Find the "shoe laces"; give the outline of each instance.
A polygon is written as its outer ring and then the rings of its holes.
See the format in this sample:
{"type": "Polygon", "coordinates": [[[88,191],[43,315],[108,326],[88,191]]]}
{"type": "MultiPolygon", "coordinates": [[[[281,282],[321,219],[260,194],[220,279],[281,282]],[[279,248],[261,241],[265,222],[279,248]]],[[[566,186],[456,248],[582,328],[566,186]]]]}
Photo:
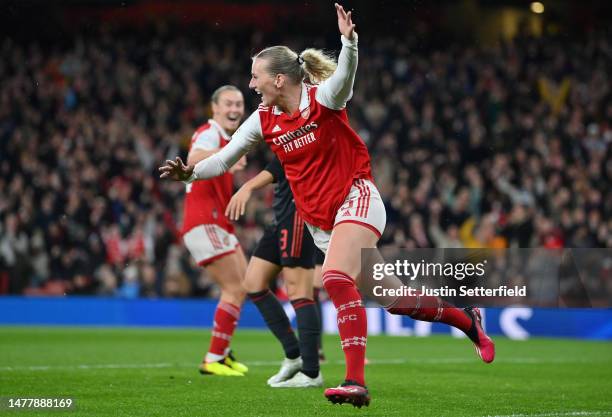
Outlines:
{"type": "Polygon", "coordinates": [[[474,306],[469,306],[471,307],[466,307],[464,310],[475,320],[480,324],[481,322],[481,317],[478,311],[479,310],[476,310],[474,306]]]}

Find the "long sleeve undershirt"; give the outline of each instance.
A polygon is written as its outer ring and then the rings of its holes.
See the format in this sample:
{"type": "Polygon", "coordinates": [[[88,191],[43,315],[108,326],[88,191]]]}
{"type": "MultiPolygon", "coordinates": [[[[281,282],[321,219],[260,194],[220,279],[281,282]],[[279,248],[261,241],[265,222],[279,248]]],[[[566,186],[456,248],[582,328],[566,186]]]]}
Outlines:
{"type": "MultiPolygon", "coordinates": [[[[233,135],[229,143],[218,152],[203,160],[195,165],[194,172],[190,179],[185,182],[191,182],[195,180],[212,178],[223,174],[254,146],[263,139],[259,111],[255,110],[245,121],[233,135]]],[[[334,110],[342,110],[351,97],[354,83],[358,60],[357,35],[351,40],[341,36],[342,48],[338,60],[337,68],[332,75],[318,86],[315,99],[324,106],[334,110]]]]}

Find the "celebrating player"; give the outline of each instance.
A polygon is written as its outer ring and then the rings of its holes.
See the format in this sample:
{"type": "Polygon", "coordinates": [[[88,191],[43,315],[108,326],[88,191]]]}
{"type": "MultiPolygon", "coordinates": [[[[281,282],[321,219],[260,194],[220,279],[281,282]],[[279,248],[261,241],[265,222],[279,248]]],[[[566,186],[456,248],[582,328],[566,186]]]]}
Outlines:
{"type": "Polygon", "coordinates": [[[278,373],[268,379],[268,384],[273,387],[313,387],[322,386],[323,381],[320,373],[318,351],[320,328],[320,318],[316,303],[313,299],[313,274],[315,246],[311,236],[304,226],[304,221],[296,210],[292,193],[279,160],[275,158],[259,174],[244,184],[231,199],[226,212],[230,219],[237,220],[245,211],[246,205],[253,191],[275,182],[273,209],[275,217],[275,225],[266,228],[264,234],[250,259],[244,282],[249,297],[258,308],[268,326],[283,347],[285,358],[278,373]],[[279,300],[268,288],[270,281],[282,271],[289,298],[296,312],[299,342],[292,329],[289,320],[279,300]]]}
{"type": "MultiPolygon", "coordinates": [[[[298,211],[305,220],[317,246],[326,253],[323,269],[323,284],[338,313],[338,327],[346,363],[346,381],[337,387],[325,390],[325,396],[334,403],[349,403],[359,407],[370,404],[370,397],[364,380],[364,363],[367,334],[366,313],[355,281],[360,272],[361,248],[375,248],[385,226],[386,214],[382,200],[372,180],[369,154],[365,145],[349,125],[345,105],[351,97],[357,65],[357,37],[350,13],[335,4],[343,48],[336,63],[318,51],[308,49],[299,54],[284,46],[268,47],[253,57],[251,87],[262,96],[262,103],[236,132],[230,144],[221,151],[194,166],[185,166],[179,157],[160,168],[162,177],[188,181],[220,175],[263,138],[281,161],[293,193],[298,211]]],[[[386,300],[385,306],[390,312],[428,321],[440,321],[459,328],[469,336],[484,361],[491,362],[494,356],[494,345],[482,329],[478,309],[458,309],[435,297],[413,296],[386,300]]]]}
{"type": "MultiPolygon", "coordinates": [[[[230,342],[240,314],[241,306],[245,297],[242,281],[246,270],[246,259],[234,234],[233,226],[224,215],[224,210],[232,195],[233,187],[233,174],[229,172],[215,178],[187,184],[184,208],[183,239],[186,246],[198,264],[204,267],[221,289],[221,296],[214,315],[214,323],[209,350],[199,368],[202,374],[229,376],[242,376],[249,370],[246,366],[236,361],[229,347],[230,342]]],[[[232,85],[219,87],[212,95],[212,104],[213,118],[197,129],[192,138],[187,163],[192,165],[214,154],[227,145],[244,115],[244,100],[241,91],[232,85]]],[[[244,168],[245,160],[241,158],[230,171],[244,168]]]]}

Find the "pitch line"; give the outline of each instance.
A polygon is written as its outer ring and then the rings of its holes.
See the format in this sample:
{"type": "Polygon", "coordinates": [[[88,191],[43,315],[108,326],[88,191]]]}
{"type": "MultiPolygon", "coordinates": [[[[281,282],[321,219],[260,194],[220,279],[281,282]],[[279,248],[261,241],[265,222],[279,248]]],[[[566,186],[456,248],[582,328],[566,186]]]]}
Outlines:
{"type": "MultiPolygon", "coordinates": [[[[173,363],[165,362],[167,363],[115,364],[91,364],[69,365],[41,365],[19,366],[0,366],[0,371],[38,371],[71,370],[114,369],[139,369],[170,368],[176,367],[185,368],[197,367],[197,364],[191,363],[173,363]]],[[[426,364],[432,365],[455,364],[465,364],[479,362],[476,358],[399,358],[395,359],[369,359],[369,365],[378,365],[413,364],[413,365],[426,364]]],[[[569,359],[559,358],[542,358],[497,358],[494,363],[523,364],[555,364],[559,363],[563,364],[576,363],[605,363],[610,361],[598,361],[576,358],[569,359]]],[[[244,361],[248,366],[271,366],[280,365],[281,361],[244,361]]],[[[337,360],[333,361],[328,361],[327,364],[340,365],[344,364],[344,360],[337,360]]],[[[500,417],[524,417],[520,414],[500,417]]],[[[564,414],[568,416],[580,416],[580,414],[564,414]]],[[[535,416],[544,417],[550,416],[548,414],[537,415],[535,416]]],[[[550,414],[551,417],[556,415],[550,414]]]]}
{"type": "Polygon", "coordinates": [[[0,367],[0,371],[41,371],[64,370],[80,370],[103,369],[135,369],[158,368],[183,367],[186,365],[184,364],[160,363],[156,363],[154,364],[83,364],[79,365],[37,366],[8,366],[0,367]]]}

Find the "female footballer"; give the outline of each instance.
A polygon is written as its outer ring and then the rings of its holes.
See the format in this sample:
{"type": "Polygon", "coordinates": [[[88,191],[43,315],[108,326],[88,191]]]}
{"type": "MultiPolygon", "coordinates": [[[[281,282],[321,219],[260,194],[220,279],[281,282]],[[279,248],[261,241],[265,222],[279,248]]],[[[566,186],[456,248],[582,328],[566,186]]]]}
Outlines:
{"type": "MultiPolygon", "coordinates": [[[[375,248],[385,226],[386,216],[384,205],[372,178],[369,154],[365,145],[348,123],[346,104],[351,97],[358,60],[357,36],[350,12],[335,4],[342,45],[337,64],[319,50],[307,49],[299,54],[284,46],[268,47],[253,57],[250,87],[261,95],[262,103],[235,133],[231,142],[219,152],[195,165],[186,165],[178,158],[160,167],[161,176],[184,181],[210,178],[224,173],[256,144],[264,140],[280,160],[294,195],[297,210],[304,219],[316,245],[326,254],[323,270],[323,284],[338,313],[338,327],[346,363],[345,381],[340,386],[325,390],[325,396],[334,403],[349,403],[359,407],[370,404],[370,397],[364,380],[364,363],[367,334],[366,314],[356,283],[361,267],[361,248],[375,248]]],[[[458,309],[435,297],[414,296],[383,300],[385,308],[391,313],[407,315],[420,320],[443,322],[458,328],[466,333],[485,362],[493,361],[494,345],[482,329],[478,309],[458,309]]]]}

